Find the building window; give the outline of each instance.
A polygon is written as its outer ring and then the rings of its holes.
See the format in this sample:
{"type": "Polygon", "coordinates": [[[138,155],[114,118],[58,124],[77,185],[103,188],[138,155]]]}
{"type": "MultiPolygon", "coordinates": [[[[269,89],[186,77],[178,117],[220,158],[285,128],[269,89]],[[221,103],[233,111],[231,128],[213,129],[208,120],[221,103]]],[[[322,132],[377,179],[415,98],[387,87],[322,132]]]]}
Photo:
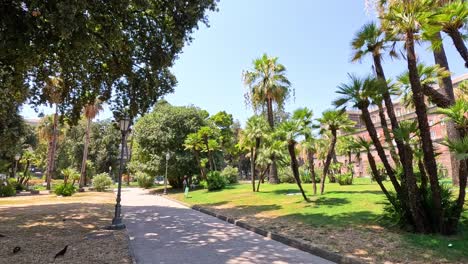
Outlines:
{"type": "Polygon", "coordinates": [[[396,109],[396,114],[397,116],[401,116],[401,109],[399,108],[396,109]]]}
{"type": "Polygon", "coordinates": [[[434,139],[435,139],[436,135],[435,131],[431,131],[431,138],[434,139]]]}
{"type": "Polygon", "coordinates": [[[433,120],[429,120],[429,126],[433,126],[434,122],[433,120]]]}

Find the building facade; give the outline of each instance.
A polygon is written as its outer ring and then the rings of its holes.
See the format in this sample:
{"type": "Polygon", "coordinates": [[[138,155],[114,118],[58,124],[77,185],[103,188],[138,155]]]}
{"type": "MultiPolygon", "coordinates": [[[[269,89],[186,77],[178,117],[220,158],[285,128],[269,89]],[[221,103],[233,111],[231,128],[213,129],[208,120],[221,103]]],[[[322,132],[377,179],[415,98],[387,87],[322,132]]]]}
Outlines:
{"type": "MultiPolygon", "coordinates": [[[[428,112],[428,119],[435,150],[437,154],[437,161],[440,175],[447,177],[452,177],[452,165],[454,165],[448,148],[440,143],[447,137],[447,128],[442,115],[434,113],[437,107],[434,105],[429,103],[428,112]]],[[[351,161],[353,164],[356,176],[367,176],[371,175],[366,153],[362,153],[359,155],[353,155],[351,161]]],[[[370,137],[365,127],[365,125],[361,117],[361,112],[357,110],[352,110],[347,112],[350,119],[356,122],[356,131],[350,135],[357,137],[363,137],[370,141],[370,137]]],[[[416,115],[414,109],[405,107],[400,101],[394,101],[394,108],[398,121],[409,120],[416,120],[416,115]]],[[[380,121],[379,112],[377,107],[375,107],[370,109],[371,118],[377,131],[379,138],[384,146],[386,145],[383,130],[380,121]]],[[[453,79],[454,89],[456,89],[460,83],[468,79],[468,73],[453,79]]],[[[342,156],[337,157],[338,161],[346,165],[349,164],[348,157],[342,156]]],[[[372,150],[372,156],[376,159],[377,165],[381,163],[380,159],[375,150],[372,150]]],[[[387,159],[391,162],[393,162],[389,151],[386,150],[387,159]]],[[[386,109],[384,108],[385,115],[387,120],[387,123],[390,127],[390,122],[386,113],[386,109]]]]}

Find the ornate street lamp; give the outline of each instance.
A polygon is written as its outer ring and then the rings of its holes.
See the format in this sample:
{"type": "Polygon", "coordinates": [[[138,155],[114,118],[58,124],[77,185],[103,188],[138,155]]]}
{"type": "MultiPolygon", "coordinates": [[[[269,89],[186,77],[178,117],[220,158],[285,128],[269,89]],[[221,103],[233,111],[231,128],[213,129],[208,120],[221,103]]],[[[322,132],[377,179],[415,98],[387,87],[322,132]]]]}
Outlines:
{"type": "Polygon", "coordinates": [[[121,143],[121,149],[120,164],[118,176],[118,188],[115,209],[115,213],[114,217],[112,221],[112,225],[108,227],[108,229],[115,230],[124,229],[125,227],[126,226],[122,223],[121,210],[121,193],[122,175],[123,167],[124,149],[126,137],[127,132],[128,132],[131,120],[127,117],[123,117],[119,122],[119,126],[121,131],[122,136],[121,143]]]}
{"type": "Polygon", "coordinates": [[[14,158],[15,160],[15,166],[13,172],[13,177],[16,178],[16,174],[18,163],[19,159],[20,161],[21,156],[20,154],[16,154],[14,158]]]}
{"type": "Polygon", "coordinates": [[[163,194],[166,195],[167,193],[167,181],[168,165],[168,161],[170,158],[170,154],[171,153],[167,152],[165,158],[166,156],[166,170],[164,180],[164,190],[163,194]]]}

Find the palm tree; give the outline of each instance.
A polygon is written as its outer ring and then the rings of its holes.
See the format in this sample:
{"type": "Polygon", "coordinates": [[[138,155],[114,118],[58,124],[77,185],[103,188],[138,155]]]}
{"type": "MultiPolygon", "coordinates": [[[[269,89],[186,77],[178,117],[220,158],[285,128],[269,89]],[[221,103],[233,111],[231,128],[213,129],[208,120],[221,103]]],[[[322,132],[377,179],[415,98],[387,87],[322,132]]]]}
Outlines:
{"type": "Polygon", "coordinates": [[[251,166],[251,170],[252,186],[254,193],[255,191],[256,167],[256,160],[259,153],[260,146],[262,139],[264,139],[270,130],[267,122],[263,116],[253,116],[247,120],[246,128],[241,131],[241,135],[240,146],[250,151],[251,166]]]}
{"type": "Polygon", "coordinates": [[[55,167],[55,154],[57,146],[58,122],[58,106],[62,101],[62,95],[64,86],[62,78],[54,77],[50,77],[47,82],[43,90],[43,94],[47,101],[51,106],[55,106],[55,112],[53,118],[52,129],[51,134],[51,138],[49,142],[48,154],[46,176],[46,180],[47,184],[46,189],[50,191],[52,175],[54,171],[55,167]]]}
{"type": "Polygon", "coordinates": [[[86,178],[86,164],[88,156],[88,152],[90,137],[91,124],[93,119],[97,116],[100,111],[102,111],[102,105],[100,101],[101,100],[95,100],[94,103],[86,105],[83,110],[85,118],[86,118],[87,122],[85,133],[85,140],[83,152],[83,156],[81,168],[81,173],[80,178],[79,187],[82,188],[85,186],[86,178]]]}
{"type": "Polygon", "coordinates": [[[343,111],[337,110],[328,110],[322,113],[322,117],[317,119],[321,126],[322,130],[326,130],[330,131],[331,135],[331,142],[327,154],[325,163],[323,168],[323,172],[321,182],[321,194],[325,193],[324,192],[325,184],[325,179],[329,169],[333,154],[335,150],[335,146],[337,141],[337,131],[349,131],[354,127],[355,123],[349,119],[347,114],[343,111]]]}
{"type": "Polygon", "coordinates": [[[292,120],[283,122],[277,130],[278,136],[284,140],[287,144],[288,151],[290,156],[290,164],[296,183],[298,186],[305,201],[309,201],[302,187],[302,186],[299,174],[298,164],[296,156],[296,149],[297,139],[302,133],[303,128],[303,124],[300,120],[296,120],[292,120]]]}
{"type": "MultiPolygon", "coordinates": [[[[351,107],[358,108],[362,113],[362,117],[369,135],[373,142],[376,150],[382,162],[397,193],[401,194],[401,187],[396,177],[394,169],[391,166],[387,158],[386,154],[378,136],[377,132],[373,123],[371,117],[368,107],[370,106],[370,101],[369,99],[378,89],[374,87],[381,85],[382,81],[370,77],[362,78],[349,74],[350,83],[343,83],[339,85],[336,93],[342,95],[332,103],[337,107],[342,107],[346,108],[349,104],[351,107]]],[[[409,175],[413,175],[412,171],[408,171],[409,175]]],[[[408,164],[406,163],[402,165],[408,164]]]]}
{"type": "MultiPolygon", "coordinates": [[[[427,21],[428,15],[431,10],[430,3],[426,0],[416,0],[410,1],[407,0],[403,1],[393,2],[389,6],[388,13],[383,17],[386,23],[386,27],[393,36],[399,36],[403,38],[405,42],[406,56],[413,101],[415,108],[422,145],[426,170],[431,184],[432,200],[432,205],[434,209],[434,213],[437,217],[435,226],[438,231],[444,232],[444,223],[441,199],[441,190],[437,175],[437,165],[427,117],[427,113],[423,90],[418,72],[416,55],[415,50],[415,41],[421,29],[421,25],[427,21]]],[[[420,227],[418,232],[426,232],[430,230],[430,227],[423,226],[416,224],[415,225],[420,227]]]]}
{"type": "MultiPolygon", "coordinates": [[[[465,61],[465,67],[468,67],[468,50],[464,42],[466,38],[460,30],[466,23],[468,19],[468,3],[465,1],[437,1],[440,6],[432,15],[424,26],[425,26],[426,31],[429,35],[433,35],[441,30],[450,36],[453,42],[455,47],[464,61],[465,61]]],[[[443,40],[439,39],[433,46],[440,46],[443,40]]]]}
{"type": "MultiPolygon", "coordinates": [[[[264,109],[266,105],[268,123],[273,130],[274,126],[274,104],[277,108],[281,109],[285,101],[293,91],[291,88],[291,84],[286,75],[286,67],[278,62],[278,57],[270,57],[266,54],[263,54],[263,56],[254,60],[253,63],[253,69],[250,71],[246,71],[243,75],[244,83],[249,89],[246,94],[247,102],[252,105],[254,110],[264,109]]],[[[272,164],[270,174],[270,183],[279,183],[275,161],[275,157],[272,157],[272,164]]]]}
{"type": "MultiPolygon", "coordinates": [[[[395,114],[393,103],[391,97],[391,87],[388,86],[382,65],[382,56],[385,51],[388,50],[391,57],[397,57],[395,52],[394,45],[388,45],[389,41],[396,38],[390,34],[385,34],[385,26],[379,27],[374,23],[372,21],[371,23],[365,24],[357,34],[351,43],[352,48],[354,53],[352,61],[360,61],[365,55],[370,54],[372,55],[373,63],[377,78],[381,80],[383,88],[378,89],[381,93],[387,112],[392,130],[396,130],[399,126],[397,118],[395,114]]],[[[401,160],[404,155],[404,150],[403,143],[397,140],[395,140],[400,158],[401,160]]],[[[379,9],[382,13],[382,8],[379,9]]],[[[392,145],[390,145],[391,149],[392,145]]]]}
{"type": "Polygon", "coordinates": [[[316,182],[314,164],[314,155],[316,152],[316,147],[315,140],[312,136],[313,116],[313,111],[306,108],[300,108],[294,111],[292,119],[298,121],[302,123],[301,128],[301,133],[304,137],[304,141],[301,142],[300,147],[305,151],[305,155],[306,159],[303,159],[308,161],[308,165],[309,171],[311,175],[311,179],[313,187],[313,194],[316,195],[316,182]]]}
{"type": "Polygon", "coordinates": [[[207,153],[209,162],[210,170],[210,171],[217,170],[215,160],[214,162],[213,152],[219,148],[219,144],[215,138],[217,138],[217,130],[209,126],[202,126],[198,131],[198,136],[202,139],[203,143],[202,151],[207,153]]]}
{"type": "Polygon", "coordinates": [[[192,134],[188,134],[184,142],[184,146],[186,150],[189,150],[193,152],[196,159],[197,165],[199,166],[201,178],[206,180],[206,174],[205,169],[201,164],[200,153],[203,148],[202,143],[203,145],[202,139],[200,138],[198,133],[190,133],[192,134]]]}

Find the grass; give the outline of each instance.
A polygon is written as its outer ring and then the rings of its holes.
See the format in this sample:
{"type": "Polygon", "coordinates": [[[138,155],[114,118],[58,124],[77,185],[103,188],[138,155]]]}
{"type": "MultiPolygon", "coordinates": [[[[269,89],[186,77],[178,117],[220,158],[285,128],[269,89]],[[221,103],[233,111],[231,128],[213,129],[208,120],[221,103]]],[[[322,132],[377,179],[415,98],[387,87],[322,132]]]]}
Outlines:
{"type": "Polygon", "coordinates": [[[110,224],[113,214],[113,207],[115,200],[113,192],[88,192],[84,193],[78,193],[70,197],[58,197],[54,195],[42,195],[0,198],[0,248],[0,263],[7,263],[132,263],[128,253],[127,237],[125,231],[109,231],[101,229],[106,225],[110,224]],[[65,255],[54,260],[54,255],[67,245],[69,245],[65,255]],[[22,248],[17,254],[12,253],[15,247],[22,248]]]}
{"type": "Polygon", "coordinates": [[[395,228],[381,225],[379,221],[386,200],[379,187],[376,183],[371,183],[369,179],[356,179],[353,185],[343,186],[336,184],[326,184],[326,193],[322,195],[312,196],[312,184],[303,185],[312,202],[303,201],[295,184],[263,185],[259,193],[253,193],[250,184],[241,184],[230,186],[226,190],[215,192],[209,192],[205,190],[197,190],[190,192],[189,198],[184,198],[183,193],[171,192],[171,196],[186,203],[201,205],[226,215],[242,219],[276,232],[283,233],[326,248],[333,251],[360,256],[364,261],[377,262],[387,261],[406,262],[440,262],[451,261],[468,262],[468,256],[468,212],[464,211],[464,218],[460,234],[456,236],[448,237],[407,233],[395,228]],[[447,246],[452,243],[452,247],[447,246]]]}

